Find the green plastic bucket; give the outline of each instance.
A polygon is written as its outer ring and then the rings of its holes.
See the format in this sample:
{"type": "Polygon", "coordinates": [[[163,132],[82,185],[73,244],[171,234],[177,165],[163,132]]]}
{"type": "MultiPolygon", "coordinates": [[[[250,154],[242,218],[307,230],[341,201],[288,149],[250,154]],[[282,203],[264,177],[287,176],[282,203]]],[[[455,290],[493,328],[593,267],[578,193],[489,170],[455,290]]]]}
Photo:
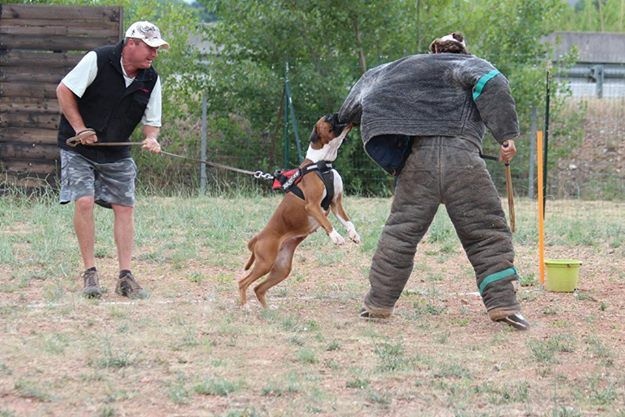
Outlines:
{"type": "Polygon", "coordinates": [[[545,260],[546,272],[546,288],[548,291],[559,292],[573,292],[577,287],[579,275],[579,269],[582,264],[582,262],[578,260],[568,259],[553,259],[551,260],[545,260]]]}

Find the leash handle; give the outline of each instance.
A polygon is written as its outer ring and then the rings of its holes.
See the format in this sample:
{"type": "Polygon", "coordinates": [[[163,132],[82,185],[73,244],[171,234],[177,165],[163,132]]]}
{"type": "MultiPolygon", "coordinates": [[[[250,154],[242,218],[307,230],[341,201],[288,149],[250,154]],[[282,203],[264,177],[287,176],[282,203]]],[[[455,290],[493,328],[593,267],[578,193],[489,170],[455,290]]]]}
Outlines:
{"type": "Polygon", "coordinates": [[[120,146],[139,146],[144,144],[137,142],[98,142],[86,144],[82,144],[77,137],[73,137],[66,140],[66,144],[71,147],[75,147],[78,145],[96,147],[120,146]]]}
{"type": "Polygon", "coordinates": [[[87,128],[87,129],[80,131],[76,136],[68,138],[65,142],[69,147],[75,147],[79,145],[86,146],[104,147],[109,146],[140,146],[144,144],[140,142],[132,142],[128,141],[124,142],[105,142],[83,143],[82,144],[81,139],[87,136],[95,135],[95,130],[91,128],[87,128]]]}
{"type": "Polygon", "coordinates": [[[81,140],[82,138],[87,136],[91,136],[95,134],[95,130],[91,128],[87,128],[79,132],[73,137],[69,138],[66,140],[66,144],[71,147],[75,147],[80,144],[81,144],[81,140]]]}
{"type": "Polygon", "coordinates": [[[79,143],[80,145],[80,138],[79,140],[76,136],[74,137],[68,138],[66,141],[66,145],[67,145],[71,147],[76,147],[79,143]]]}

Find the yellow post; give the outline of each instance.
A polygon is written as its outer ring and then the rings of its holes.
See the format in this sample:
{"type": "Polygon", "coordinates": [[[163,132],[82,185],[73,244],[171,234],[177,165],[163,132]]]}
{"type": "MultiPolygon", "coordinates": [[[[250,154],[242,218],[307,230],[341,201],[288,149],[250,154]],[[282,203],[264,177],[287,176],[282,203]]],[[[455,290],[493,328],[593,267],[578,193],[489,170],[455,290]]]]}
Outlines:
{"type": "Polygon", "coordinates": [[[539,279],[541,284],[544,284],[545,278],[544,253],[544,223],[543,184],[544,180],[543,175],[543,131],[537,131],[536,146],[537,172],[537,201],[538,211],[537,209],[538,237],[539,279]]]}

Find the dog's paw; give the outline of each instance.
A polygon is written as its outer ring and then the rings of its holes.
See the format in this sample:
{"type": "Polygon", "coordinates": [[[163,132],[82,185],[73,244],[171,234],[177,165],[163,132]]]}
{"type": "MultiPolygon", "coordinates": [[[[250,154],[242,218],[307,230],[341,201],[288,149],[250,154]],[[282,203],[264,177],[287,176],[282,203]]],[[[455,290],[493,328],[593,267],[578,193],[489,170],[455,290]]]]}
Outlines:
{"type": "Polygon", "coordinates": [[[356,229],[354,225],[351,221],[346,221],[345,226],[347,230],[349,238],[355,243],[357,243],[357,244],[361,242],[361,238],[356,229]]]}
{"type": "Polygon", "coordinates": [[[358,244],[361,242],[361,238],[359,234],[355,231],[357,230],[352,230],[349,232],[349,236],[352,241],[357,244],[358,244]]]}
{"type": "Polygon", "coordinates": [[[345,240],[334,228],[329,235],[329,236],[333,243],[337,245],[341,245],[345,244],[345,240]]]}

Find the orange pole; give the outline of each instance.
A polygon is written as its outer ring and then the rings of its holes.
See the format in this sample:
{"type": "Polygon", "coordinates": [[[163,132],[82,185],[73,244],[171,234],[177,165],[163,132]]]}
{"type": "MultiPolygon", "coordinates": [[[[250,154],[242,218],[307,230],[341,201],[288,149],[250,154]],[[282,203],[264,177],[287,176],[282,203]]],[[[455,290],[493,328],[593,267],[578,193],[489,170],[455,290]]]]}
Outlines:
{"type": "Polygon", "coordinates": [[[538,232],[539,278],[540,283],[544,285],[545,277],[544,254],[544,225],[543,182],[544,181],[543,174],[543,167],[544,163],[543,158],[543,131],[537,131],[536,146],[537,172],[537,190],[538,194],[537,196],[538,208],[537,212],[538,232]]]}

